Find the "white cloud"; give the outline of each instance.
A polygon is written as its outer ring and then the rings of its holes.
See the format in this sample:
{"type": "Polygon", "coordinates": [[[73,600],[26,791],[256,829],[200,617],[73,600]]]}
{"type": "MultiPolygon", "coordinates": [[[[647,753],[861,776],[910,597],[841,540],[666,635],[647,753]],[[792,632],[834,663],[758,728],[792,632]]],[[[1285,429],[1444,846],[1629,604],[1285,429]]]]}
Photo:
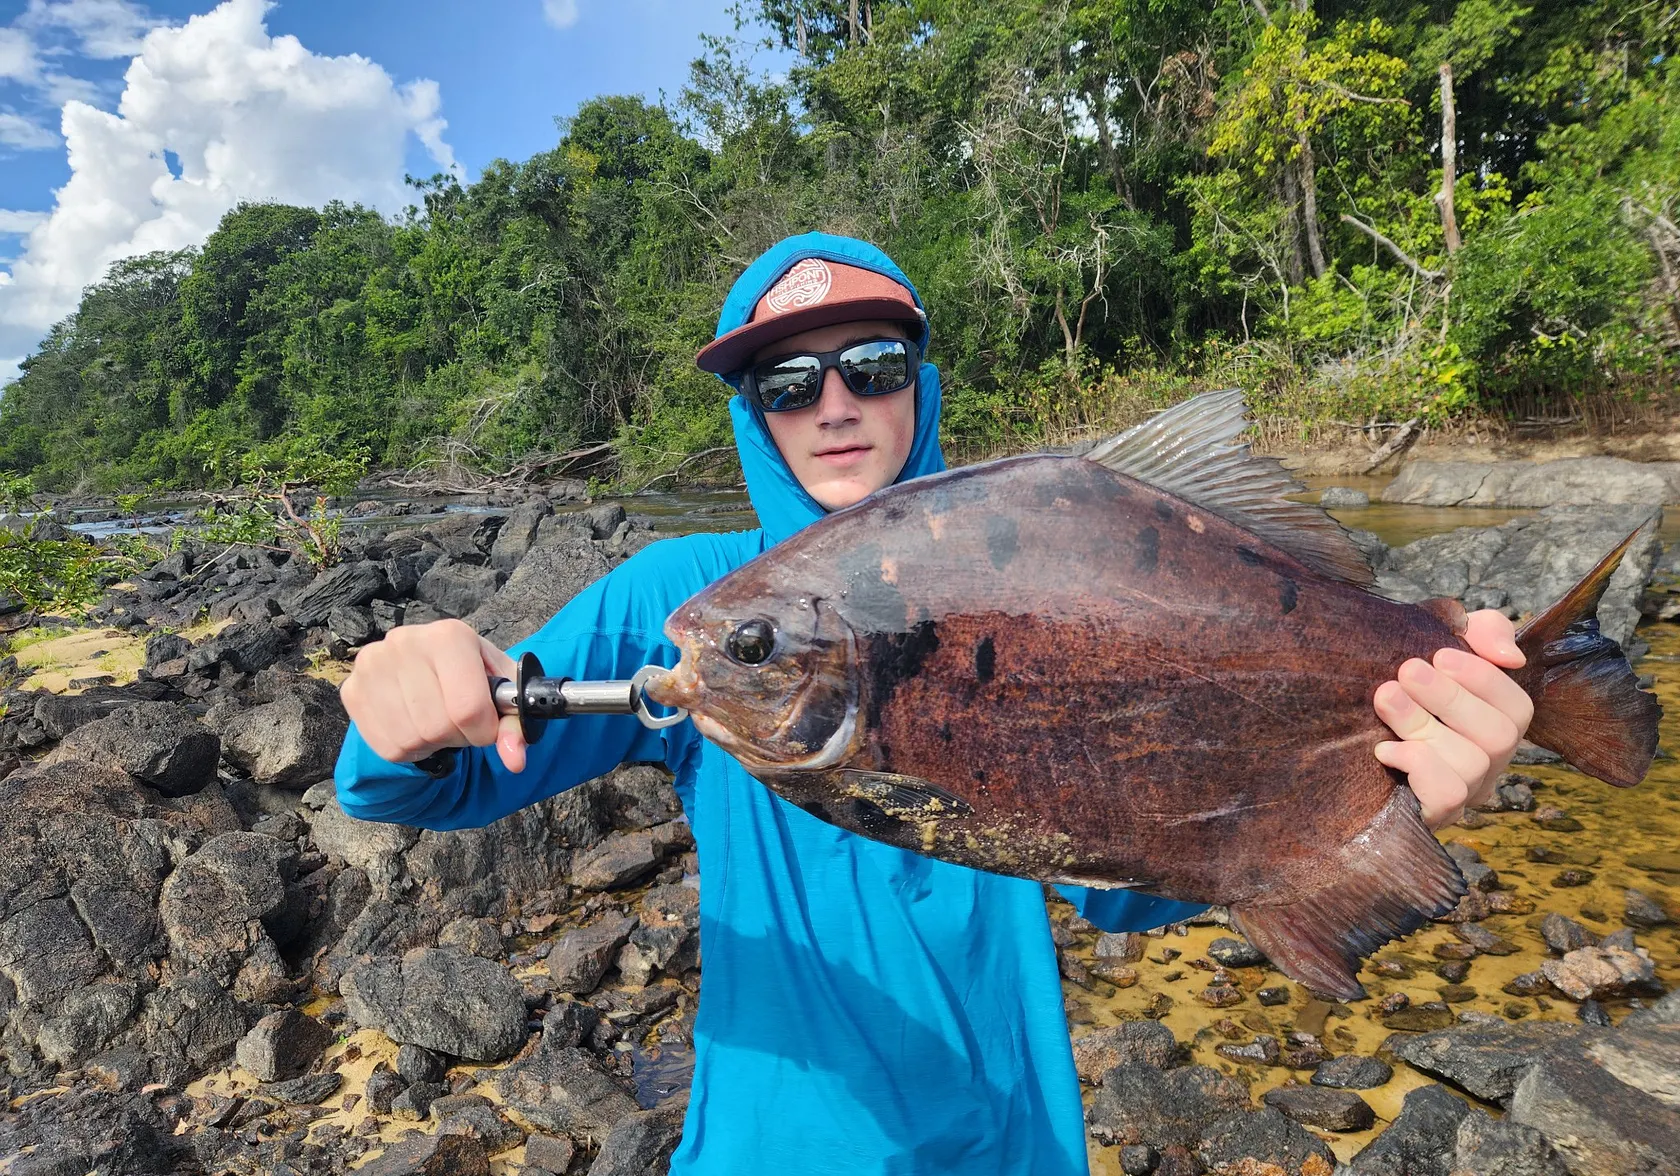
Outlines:
{"type": "Polygon", "coordinates": [[[49,326],[75,307],[82,291],[120,257],[200,243],[236,202],[272,200],[314,207],[336,198],[397,212],[413,200],[402,181],[409,134],[416,135],[442,167],[454,169],[435,83],[424,81],[398,86],[379,65],[358,55],[328,57],[311,53],[293,36],[270,37],[264,24],[267,0],[229,0],[179,27],[153,29],[130,65],[116,114],[73,100],[63,109],[62,128],[72,173],[48,219],[34,226],[0,296],[0,356],[31,349],[49,326]],[[175,179],[163,158],[167,150],[178,158],[181,175],[175,179]]]}
{"type": "Polygon", "coordinates": [[[574,25],[579,18],[578,0],[543,0],[543,14],[546,22],[558,29],[566,29],[574,25]]]}
{"type": "MultiPolygon", "coordinates": [[[[27,232],[47,219],[48,214],[44,212],[0,209],[0,234],[27,232]]],[[[0,272],[0,286],[10,279],[8,274],[0,272]]]]}
{"type": "Polygon", "coordinates": [[[128,0],[30,0],[28,8],[18,24],[32,28],[60,28],[70,31],[78,38],[82,55],[95,58],[118,58],[138,54],[145,33],[165,22],[128,0]]]}
{"type": "Polygon", "coordinates": [[[59,136],[49,128],[25,116],[9,111],[0,110],[0,145],[26,150],[51,148],[59,145],[59,136]]]}
{"type": "Polygon", "coordinates": [[[0,81],[34,82],[40,75],[40,62],[36,47],[32,39],[21,29],[0,26],[0,81]]]}

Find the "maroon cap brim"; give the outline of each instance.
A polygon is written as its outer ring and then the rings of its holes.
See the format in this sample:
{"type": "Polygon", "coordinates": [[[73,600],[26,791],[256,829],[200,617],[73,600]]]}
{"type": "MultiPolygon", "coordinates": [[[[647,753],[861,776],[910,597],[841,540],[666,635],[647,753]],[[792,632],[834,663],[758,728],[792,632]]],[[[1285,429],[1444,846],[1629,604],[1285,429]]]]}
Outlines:
{"type": "Polygon", "coordinates": [[[920,323],[905,313],[911,309],[906,300],[886,298],[863,298],[814,306],[762,321],[750,322],[716,339],[697,354],[696,363],[699,369],[723,376],[742,370],[756,352],[780,339],[805,331],[844,322],[876,319],[895,322],[915,322],[913,336],[920,331],[920,323]]]}

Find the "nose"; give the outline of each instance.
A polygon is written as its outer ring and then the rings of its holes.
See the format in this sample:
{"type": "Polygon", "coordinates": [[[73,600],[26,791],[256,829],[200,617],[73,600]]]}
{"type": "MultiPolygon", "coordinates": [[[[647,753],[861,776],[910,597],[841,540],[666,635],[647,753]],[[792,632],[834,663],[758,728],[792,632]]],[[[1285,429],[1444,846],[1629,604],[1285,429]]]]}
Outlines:
{"type": "Polygon", "coordinates": [[[858,423],[861,418],[859,399],[848,387],[838,371],[832,368],[824,372],[820,398],[816,406],[816,424],[823,428],[836,428],[858,423]]]}

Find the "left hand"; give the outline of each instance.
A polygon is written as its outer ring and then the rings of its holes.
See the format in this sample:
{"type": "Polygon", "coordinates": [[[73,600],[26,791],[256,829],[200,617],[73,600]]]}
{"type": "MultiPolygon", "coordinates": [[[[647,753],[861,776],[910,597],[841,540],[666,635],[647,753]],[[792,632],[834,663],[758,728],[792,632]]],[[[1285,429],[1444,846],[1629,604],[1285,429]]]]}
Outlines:
{"type": "Polygon", "coordinates": [[[1464,640],[1475,653],[1454,649],[1438,650],[1431,663],[1415,657],[1399,667],[1396,679],[1379,686],[1374,699],[1376,713],[1401,739],[1377,743],[1374,754],[1380,762],[1405,773],[1421,804],[1424,820],[1433,831],[1458,821],[1466,807],[1485,802],[1532,718],[1533,708],[1527,694],[1500,669],[1519,669],[1526,660],[1516,646],[1513,622],[1495,609],[1471,612],[1464,640]]]}

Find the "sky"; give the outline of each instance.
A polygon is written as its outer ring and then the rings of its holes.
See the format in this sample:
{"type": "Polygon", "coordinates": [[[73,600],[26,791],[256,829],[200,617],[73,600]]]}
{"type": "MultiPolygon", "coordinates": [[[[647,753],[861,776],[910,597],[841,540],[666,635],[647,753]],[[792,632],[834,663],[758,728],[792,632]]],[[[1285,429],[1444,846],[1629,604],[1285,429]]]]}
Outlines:
{"type": "Polygon", "coordinates": [[[333,199],[359,201],[395,215],[412,201],[403,176],[454,171],[470,182],[496,157],[520,160],[555,144],[555,120],[597,94],[677,97],[705,33],[734,32],[728,0],[177,0],[0,0],[0,385],[116,259],[201,243],[226,211],[242,200],[274,200],[316,206],[333,199]]]}

